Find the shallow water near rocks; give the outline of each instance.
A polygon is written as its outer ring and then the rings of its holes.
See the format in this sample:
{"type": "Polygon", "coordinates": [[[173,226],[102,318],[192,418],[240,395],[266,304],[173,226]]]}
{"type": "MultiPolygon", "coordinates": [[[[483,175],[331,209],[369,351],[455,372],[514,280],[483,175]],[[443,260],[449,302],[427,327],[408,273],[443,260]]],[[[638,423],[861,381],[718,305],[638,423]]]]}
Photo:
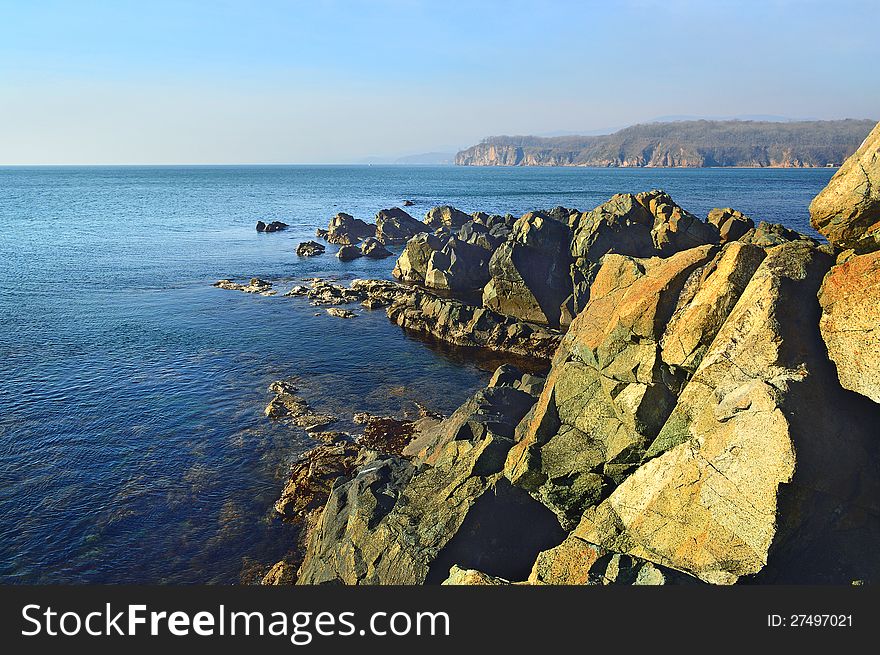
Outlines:
{"type": "Polygon", "coordinates": [[[703,216],[714,206],[732,206],[753,216],[808,232],[808,202],[827,182],[834,170],[504,169],[439,167],[164,167],[0,168],[0,581],[8,583],[232,583],[252,580],[287,551],[292,534],[271,514],[287,465],[312,444],[304,433],[263,417],[270,381],[294,375],[301,393],[317,411],[333,413],[348,421],[355,411],[398,414],[418,403],[447,414],[486,381],[498,361],[405,334],[379,311],[360,311],[357,319],[334,318],[300,298],[268,297],[211,288],[216,279],[262,277],[283,290],[304,277],[388,277],[394,260],[338,262],[332,244],[323,256],[301,259],[294,249],[340,210],[368,220],[380,209],[414,200],[409,212],[420,218],[431,205],[450,203],[466,211],[520,212],[559,205],[589,209],[615,193],[664,188],[685,208],[703,216]],[[258,219],[289,222],[288,231],[259,235],[253,228],[258,219]]]}

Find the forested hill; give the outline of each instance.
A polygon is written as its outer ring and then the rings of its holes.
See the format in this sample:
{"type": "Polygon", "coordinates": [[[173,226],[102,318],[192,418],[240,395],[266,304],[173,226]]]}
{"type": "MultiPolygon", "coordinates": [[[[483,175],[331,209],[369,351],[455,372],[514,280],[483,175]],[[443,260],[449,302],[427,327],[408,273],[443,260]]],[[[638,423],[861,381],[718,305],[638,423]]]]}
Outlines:
{"type": "Polygon", "coordinates": [[[703,120],[642,124],[629,127],[609,135],[549,137],[521,136],[492,136],[458,153],[455,158],[456,165],[495,166],[574,166],[629,167],[813,167],[838,166],[857,149],[876,123],[872,120],[847,119],[831,121],[770,122],[756,121],[713,121],[703,120]]]}

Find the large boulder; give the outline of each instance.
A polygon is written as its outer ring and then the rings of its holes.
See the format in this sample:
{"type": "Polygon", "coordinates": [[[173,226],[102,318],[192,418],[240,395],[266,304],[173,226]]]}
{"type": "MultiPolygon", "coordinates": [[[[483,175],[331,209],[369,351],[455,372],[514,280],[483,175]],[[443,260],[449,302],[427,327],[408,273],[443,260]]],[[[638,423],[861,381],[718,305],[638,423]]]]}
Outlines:
{"type": "Polygon", "coordinates": [[[392,252],[385,248],[383,244],[374,237],[368,237],[361,245],[361,250],[364,256],[369,258],[380,259],[392,256],[392,252]]]}
{"type": "Polygon", "coordinates": [[[462,292],[482,289],[489,279],[489,261],[491,253],[484,248],[461,240],[451,235],[440,250],[434,251],[429,259],[424,281],[425,286],[436,289],[462,292]]]}
{"type": "Polygon", "coordinates": [[[318,231],[318,236],[322,237],[329,242],[340,245],[353,245],[363,239],[374,236],[376,232],[376,226],[356,218],[344,212],[340,212],[331,219],[327,231],[318,231]]]}
{"type": "Polygon", "coordinates": [[[826,277],[819,293],[819,300],[822,310],[820,329],[830,357],[836,365],[838,377],[843,387],[861,394],[880,404],[880,250],[866,254],[855,256],[833,267],[826,277]]]}
{"type": "Polygon", "coordinates": [[[396,278],[404,282],[420,284],[424,284],[429,262],[433,253],[441,249],[445,241],[436,235],[429,233],[421,233],[408,240],[404,249],[395,264],[392,275],[396,278]]]}
{"type": "Polygon", "coordinates": [[[341,261],[345,262],[352,261],[361,257],[364,256],[363,250],[354,245],[342,245],[336,253],[337,258],[341,261]]]}
{"type": "Polygon", "coordinates": [[[456,229],[461,227],[466,223],[471,220],[471,216],[449,205],[445,205],[431,208],[425,215],[424,223],[432,230],[439,228],[449,228],[456,229]]]}
{"type": "Polygon", "coordinates": [[[797,241],[770,249],[709,346],[641,465],[597,506],[588,508],[574,534],[584,541],[689,573],[710,583],[729,584],[744,576],[758,576],[763,581],[840,582],[875,577],[879,569],[876,557],[869,554],[880,531],[876,443],[877,409],[870,402],[840,388],[818,333],[819,306],[815,296],[831,257],[808,242],[797,241]]]}
{"type": "Polygon", "coordinates": [[[861,252],[880,249],[880,124],[878,124],[852,156],[848,158],[826,186],[813,200],[810,206],[811,224],[835,246],[841,248],[854,248],[861,252]]]}
{"type": "Polygon", "coordinates": [[[718,230],[721,243],[738,240],[755,227],[754,223],[751,218],[739,211],[728,207],[729,208],[715,208],[710,211],[707,217],[707,222],[712,225],[718,230]]]}
{"type": "Polygon", "coordinates": [[[507,235],[499,235],[497,229],[495,234],[492,233],[491,229],[482,223],[472,220],[464,224],[460,230],[458,236],[459,239],[470,244],[477,245],[491,253],[495,251],[499,245],[505,241],[507,235]]]}
{"type": "Polygon", "coordinates": [[[491,309],[527,321],[555,326],[559,325],[561,303],[571,294],[570,261],[571,234],[567,225],[537,213],[528,213],[515,222],[510,239],[501,245],[492,256],[489,265],[490,278],[483,291],[483,304],[491,309]]]}
{"type": "Polygon", "coordinates": [[[376,229],[375,236],[383,245],[403,244],[417,234],[428,231],[426,225],[414,218],[402,209],[396,207],[382,210],[376,214],[376,229]]]}

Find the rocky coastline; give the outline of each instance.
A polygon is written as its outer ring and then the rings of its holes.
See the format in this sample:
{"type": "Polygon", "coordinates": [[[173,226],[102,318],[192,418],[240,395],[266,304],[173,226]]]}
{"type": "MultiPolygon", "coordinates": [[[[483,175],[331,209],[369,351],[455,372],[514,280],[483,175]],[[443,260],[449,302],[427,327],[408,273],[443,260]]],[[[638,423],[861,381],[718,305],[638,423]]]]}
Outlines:
{"type": "MultiPolygon", "coordinates": [[[[314,410],[297,395],[295,381],[275,382],[266,416],[309,432],[320,444],[294,464],[275,510],[280,519],[300,526],[298,542],[263,578],[265,584],[603,584],[870,583],[880,576],[880,189],[880,130],[878,125],[810,205],[812,224],[827,242],[751,218],[732,208],[716,208],[704,219],[689,213],[663,191],[616,195],[588,212],[560,207],[513,217],[436,206],[420,221],[398,208],[380,211],[372,224],[340,212],[318,236],[328,243],[360,252],[401,247],[390,280],[354,280],[347,286],[316,278],[291,287],[282,295],[356,320],[359,312],[383,309],[395,324],[457,346],[542,359],[550,366],[545,377],[505,364],[451,416],[354,417],[362,433],[332,432],[335,417],[314,410]]],[[[274,283],[256,278],[244,283],[221,279],[219,288],[263,295],[280,294],[274,283]]],[[[303,250],[320,255],[315,241],[303,250]]]]}

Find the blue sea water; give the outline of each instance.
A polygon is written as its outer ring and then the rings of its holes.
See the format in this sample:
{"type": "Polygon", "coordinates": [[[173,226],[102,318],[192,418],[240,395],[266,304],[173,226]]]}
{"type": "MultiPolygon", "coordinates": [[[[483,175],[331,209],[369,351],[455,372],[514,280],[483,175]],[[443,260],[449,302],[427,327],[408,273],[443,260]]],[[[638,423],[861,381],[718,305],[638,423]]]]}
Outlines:
{"type": "Polygon", "coordinates": [[[300,260],[294,248],[341,210],[369,220],[379,209],[414,200],[413,214],[420,217],[430,206],[450,203],[466,211],[520,212],[559,205],[589,209],[615,193],[664,188],[685,208],[703,216],[714,206],[732,206],[754,217],[808,232],[808,202],[827,182],[834,170],[498,168],[339,166],[240,167],[90,167],[0,168],[0,583],[232,583],[251,579],[290,549],[291,531],[271,515],[288,464],[312,444],[303,432],[268,421],[262,414],[271,380],[294,375],[314,409],[349,417],[353,412],[400,413],[415,401],[448,413],[487,379],[493,363],[406,335],[380,312],[365,312],[351,321],[319,315],[303,299],[255,296],[210,287],[216,279],[260,277],[287,282],[312,277],[388,277],[394,260],[341,263],[331,254],[300,260]],[[286,221],[290,230],[266,235],[254,231],[257,219],[286,221]]]}

